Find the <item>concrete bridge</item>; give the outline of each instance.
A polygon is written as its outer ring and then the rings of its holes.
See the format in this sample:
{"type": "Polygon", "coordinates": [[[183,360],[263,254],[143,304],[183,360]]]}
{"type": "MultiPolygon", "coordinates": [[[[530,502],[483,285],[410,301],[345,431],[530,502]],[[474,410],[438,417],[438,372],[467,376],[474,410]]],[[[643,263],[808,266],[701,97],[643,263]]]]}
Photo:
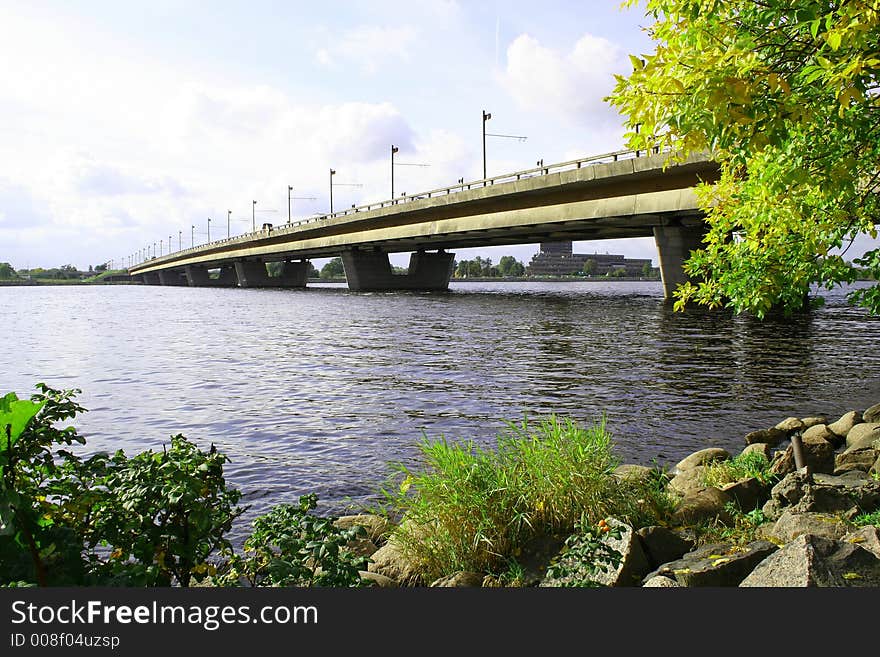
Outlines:
{"type": "Polygon", "coordinates": [[[705,154],[694,154],[683,162],[666,166],[667,155],[620,151],[474,181],[277,226],[265,224],[261,230],[150,259],[129,268],[130,275],[150,284],[207,286],[274,287],[305,287],[311,258],[341,256],[349,288],[354,291],[381,290],[446,290],[453,271],[454,255],[449,249],[573,240],[591,240],[653,236],[657,245],[665,296],[670,297],[676,285],[686,279],[681,266],[691,251],[700,245],[705,225],[692,188],[700,181],[715,182],[719,167],[705,154]],[[393,273],[387,254],[412,251],[407,275],[393,273]],[[265,263],[282,262],[279,275],[270,276],[265,263]]]}

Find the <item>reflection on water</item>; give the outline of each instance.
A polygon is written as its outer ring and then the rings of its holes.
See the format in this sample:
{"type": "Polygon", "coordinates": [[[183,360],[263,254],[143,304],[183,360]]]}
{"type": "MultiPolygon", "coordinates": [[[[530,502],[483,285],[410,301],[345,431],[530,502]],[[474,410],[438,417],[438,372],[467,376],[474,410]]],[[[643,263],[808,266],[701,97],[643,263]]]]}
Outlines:
{"type": "Polygon", "coordinates": [[[453,283],[448,294],[389,293],[352,294],[342,285],[322,285],[303,290],[203,289],[150,287],[0,288],[6,327],[17,346],[0,357],[3,389],[28,394],[38,380],[59,388],[79,387],[89,412],[77,421],[91,449],[154,450],[178,432],[206,446],[212,442],[231,457],[227,475],[253,507],[247,517],[308,492],[318,492],[322,511],[343,512],[348,504],[370,502],[392,461],[413,462],[421,436],[492,442],[507,420],[554,412],[589,423],[605,414],[621,457],[631,462],[669,464],[706,445],[740,449],[746,432],[768,426],[789,415],[837,414],[880,401],[880,322],[833,295],[826,307],[797,317],[757,321],[720,311],[671,312],[657,283],[577,283],[453,283]]]}

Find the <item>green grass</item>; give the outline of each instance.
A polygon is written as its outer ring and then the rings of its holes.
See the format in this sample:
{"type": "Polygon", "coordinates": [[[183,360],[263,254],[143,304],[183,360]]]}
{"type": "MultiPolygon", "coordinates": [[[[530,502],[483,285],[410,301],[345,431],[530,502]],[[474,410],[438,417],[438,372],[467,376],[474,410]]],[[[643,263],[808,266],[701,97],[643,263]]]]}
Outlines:
{"type": "Polygon", "coordinates": [[[603,420],[586,429],[573,421],[552,416],[535,423],[510,424],[507,432],[498,437],[495,450],[486,450],[470,442],[456,443],[423,440],[420,447],[425,467],[417,472],[401,465],[397,467],[394,485],[385,488],[386,510],[406,517],[395,533],[410,558],[420,565],[427,578],[436,578],[461,570],[489,573],[505,571],[520,556],[528,542],[542,536],[567,537],[582,518],[591,523],[613,515],[636,526],[654,523],[668,506],[662,486],[648,479],[619,480],[611,474],[619,462],[612,454],[612,442],[603,420]]]}
{"type": "Polygon", "coordinates": [[[880,527],[880,508],[870,513],[863,513],[858,515],[853,518],[852,523],[859,527],[874,525],[880,527]]]}
{"type": "Polygon", "coordinates": [[[741,454],[729,460],[712,462],[705,467],[701,477],[704,485],[718,487],[744,479],[755,478],[764,483],[769,483],[778,477],[770,469],[770,463],[764,455],[756,452],[741,454]]]}

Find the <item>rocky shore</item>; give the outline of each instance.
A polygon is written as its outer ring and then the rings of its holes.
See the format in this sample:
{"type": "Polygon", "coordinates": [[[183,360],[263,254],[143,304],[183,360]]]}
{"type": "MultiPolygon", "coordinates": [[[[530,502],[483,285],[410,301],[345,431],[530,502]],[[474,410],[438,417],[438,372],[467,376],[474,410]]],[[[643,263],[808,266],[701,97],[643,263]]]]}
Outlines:
{"type": "MultiPolygon", "coordinates": [[[[880,587],[880,403],[862,411],[851,411],[833,420],[824,417],[786,418],[773,427],[753,431],[744,437],[743,455],[754,453],[765,456],[771,478],[746,477],[718,485],[705,484],[706,469],[739,457],[719,448],[704,449],[688,456],[667,472],[636,465],[622,465],[615,472],[616,478],[659,476],[677,504],[668,524],[635,528],[611,517],[607,521],[620,537],[602,539],[622,557],[617,568],[608,568],[594,577],[596,583],[607,586],[679,587],[880,587]],[[730,532],[731,540],[701,543],[699,528],[709,525],[734,529],[746,513],[755,523],[744,542],[742,533],[730,532]]],[[[355,548],[370,559],[362,577],[381,587],[418,586],[448,587],[499,586],[497,579],[484,573],[456,572],[428,584],[394,538],[394,525],[380,516],[363,514],[338,518],[339,527],[364,526],[368,534],[355,548]]],[[[560,586],[566,584],[547,574],[550,563],[566,558],[561,542],[547,541],[523,557],[527,586],[560,586]]]]}

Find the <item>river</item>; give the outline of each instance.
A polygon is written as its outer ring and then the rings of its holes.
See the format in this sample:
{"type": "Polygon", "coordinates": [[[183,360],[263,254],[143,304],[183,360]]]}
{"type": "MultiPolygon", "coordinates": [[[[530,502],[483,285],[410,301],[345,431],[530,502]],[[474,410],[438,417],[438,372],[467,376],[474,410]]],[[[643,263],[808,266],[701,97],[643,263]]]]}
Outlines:
{"type": "Polygon", "coordinates": [[[298,290],[132,286],[0,287],[7,348],[0,355],[0,391],[29,395],[39,380],[56,388],[79,388],[86,412],[75,421],[90,450],[125,450],[127,454],[160,447],[178,432],[206,448],[212,442],[231,458],[226,468],[228,482],[242,491],[250,508],[241,523],[310,491],[319,494],[319,512],[339,514],[374,501],[393,461],[416,466],[420,439],[472,440],[489,447],[508,422],[555,412],[590,424],[605,414],[620,459],[631,463],[671,465],[690,452],[712,445],[740,451],[745,432],[770,426],[790,415],[839,415],[880,401],[880,320],[846,304],[842,291],[829,293],[825,307],[793,318],[759,321],[722,311],[693,310],[676,314],[664,303],[659,282],[585,282],[570,283],[452,283],[448,294],[350,293],[344,285],[324,284],[298,290]]]}

